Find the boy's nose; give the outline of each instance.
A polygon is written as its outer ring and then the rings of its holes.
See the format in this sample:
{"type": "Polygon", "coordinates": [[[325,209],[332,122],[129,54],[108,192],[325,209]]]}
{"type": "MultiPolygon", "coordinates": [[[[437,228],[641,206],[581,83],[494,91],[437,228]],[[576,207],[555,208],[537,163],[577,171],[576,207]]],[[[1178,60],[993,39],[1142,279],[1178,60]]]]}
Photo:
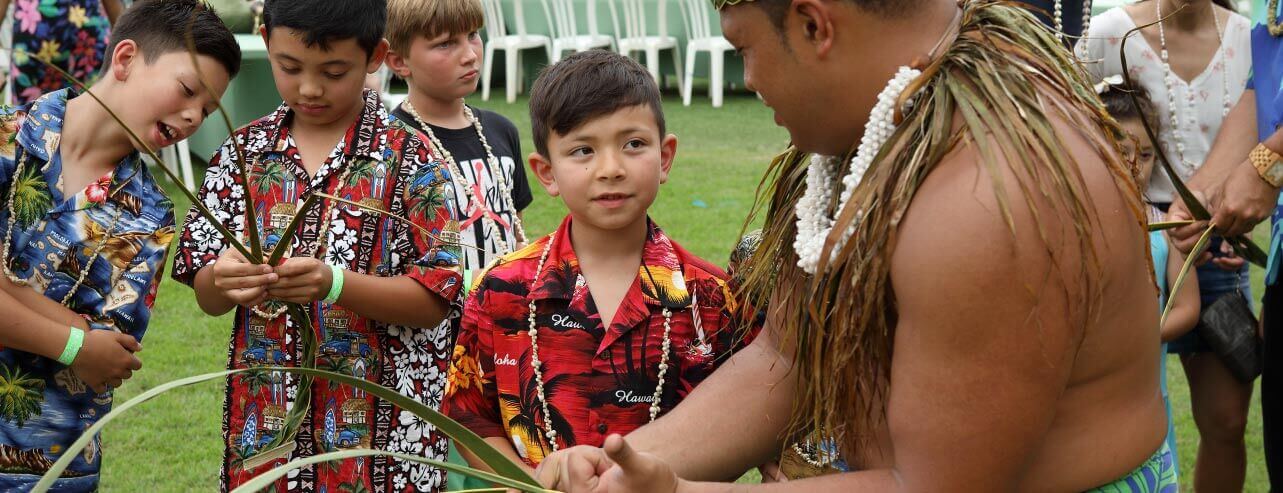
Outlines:
{"type": "Polygon", "coordinates": [[[324,94],[320,84],[309,81],[303,81],[299,87],[299,94],[307,98],[319,98],[324,94]]]}
{"type": "Polygon", "coordinates": [[[615,181],[622,179],[626,176],[625,168],[621,157],[616,153],[601,153],[599,162],[596,171],[596,177],[598,180],[615,181]]]}

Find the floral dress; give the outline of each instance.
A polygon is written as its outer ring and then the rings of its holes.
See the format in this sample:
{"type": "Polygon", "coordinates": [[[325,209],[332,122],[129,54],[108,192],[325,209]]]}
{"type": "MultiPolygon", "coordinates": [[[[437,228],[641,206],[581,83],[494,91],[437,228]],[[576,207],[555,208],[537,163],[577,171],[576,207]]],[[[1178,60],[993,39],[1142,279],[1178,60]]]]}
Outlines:
{"type": "Polygon", "coordinates": [[[49,60],[78,79],[88,84],[94,79],[104,60],[110,25],[102,7],[101,0],[13,0],[13,47],[10,80],[14,96],[18,103],[30,102],[42,94],[71,86],[62,75],[46,66],[37,57],[49,60]]]}

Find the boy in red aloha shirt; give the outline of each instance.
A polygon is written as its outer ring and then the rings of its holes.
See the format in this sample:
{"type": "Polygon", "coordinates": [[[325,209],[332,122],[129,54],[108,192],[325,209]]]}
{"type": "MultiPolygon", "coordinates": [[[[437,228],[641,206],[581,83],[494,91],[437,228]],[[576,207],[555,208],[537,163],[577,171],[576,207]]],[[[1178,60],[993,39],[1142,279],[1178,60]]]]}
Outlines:
{"type": "MultiPolygon", "coordinates": [[[[235,309],[228,367],[303,366],[298,321],[281,311],[280,301],[300,303],[312,314],[317,349],[314,366],[372,381],[429,405],[438,406],[444,391],[453,334],[438,325],[455,307],[461,279],[456,246],[445,243],[458,235],[446,194],[450,176],[412,131],[390,118],[377,93],[363,89],[365,75],[378,69],[388,45],[382,38],[387,15],[385,0],[276,0],[266,3],[263,32],[276,86],[285,101],[278,110],[235,132],[213,158],[199,196],[229,230],[243,235],[247,213],[243,196],[249,193],[265,249],[277,246],[296,214],[303,214],[283,263],[272,267],[250,264],[219,237],[211,223],[192,211],[182,233],[174,277],[194,287],[201,309],[214,316],[235,309]],[[324,197],[308,210],[299,210],[304,200],[319,192],[380,209],[412,222],[414,226],[324,197]],[[241,177],[235,144],[243,146],[248,169],[248,184],[241,177]]],[[[297,378],[274,372],[229,377],[225,404],[223,490],[233,489],[265,470],[285,463],[282,457],[253,468],[259,460],[284,454],[263,454],[284,437],[287,414],[301,394],[309,408],[295,438],[281,445],[294,447],[289,460],[356,446],[446,459],[446,437],[411,414],[355,388],[315,380],[303,395],[297,378]]],[[[436,491],[444,485],[442,471],[385,457],[359,457],[304,468],[273,485],[277,492],[372,491],[436,491]]]]}
{"type": "Polygon", "coordinates": [[[555,233],[503,258],[483,276],[467,301],[443,411],[513,458],[533,467],[554,450],[576,445],[600,445],[609,434],[627,434],[674,406],[746,339],[733,322],[735,307],[725,273],[681,248],[648,218],[647,211],[672,166],[677,140],[666,133],[658,89],[647,71],[629,58],[603,50],[573,55],[545,70],[533,88],[529,107],[537,152],[530,157],[531,169],[549,194],[561,197],[571,212],[555,233]]]}

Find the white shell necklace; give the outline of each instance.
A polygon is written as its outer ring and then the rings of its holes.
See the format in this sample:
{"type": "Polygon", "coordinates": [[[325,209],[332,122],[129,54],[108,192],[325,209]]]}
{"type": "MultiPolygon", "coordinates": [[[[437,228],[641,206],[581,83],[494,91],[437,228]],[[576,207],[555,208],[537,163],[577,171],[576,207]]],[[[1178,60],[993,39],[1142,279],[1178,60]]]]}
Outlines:
{"type": "MultiPolygon", "coordinates": [[[[512,212],[514,235],[506,235],[505,251],[496,252],[501,255],[515,250],[518,242],[526,238],[524,229],[513,202],[513,188],[485,136],[480,120],[465,103],[463,109],[465,116],[472,124],[486,153],[487,164],[486,169],[498,183],[502,206],[512,212]]],[[[407,98],[402,104],[402,108],[413,117],[428,137],[432,146],[436,148],[438,155],[442,156],[454,177],[455,187],[463,189],[468,200],[472,207],[486,208],[485,197],[477,197],[464,174],[463,164],[456,161],[450,152],[437,137],[431,127],[420,115],[407,98]]],[[[491,216],[481,213],[483,229],[500,233],[499,228],[491,216]]],[[[477,180],[479,185],[482,178],[479,174],[477,180]]],[[[468,210],[466,204],[461,210],[468,210]]]]}
{"type": "MultiPolygon", "coordinates": [[[[1184,153],[1183,130],[1181,112],[1177,104],[1175,90],[1175,75],[1170,65],[1164,27],[1162,5],[1163,0],[1155,0],[1159,34],[1161,59],[1164,70],[1164,81],[1169,107],[1171,137],[1178,159],[1183,166],[1193,171],[1197,165],[1186,160],[1184,153]]],[[[1218,56],[1222,65],[1222,118],[1227,116],[1231,108],[1229,85],[1229,68],[1224,57],[1224,43],[1219,14],[1215,5],[1211,3],[1210,7],[1218,40],[1217,56],[1214,56],[1212,64],[1218,56]]],[[[1186,109],[1188,110],[1187,119],[1191,127],[1198,127],[1196,104],[1193,87],[1187,85],[1185,96],[1186,109]]]]}
{"type": "MultiPolygon", "coordinates": [[[[538,352],[538,331],[536,321],[536,306],[532,296],[528,305],[528,328],[527,333],[531,340],[531,366],[535,377],[536,391],[544,418],[543,423],[544,434],[555,453],[559,448],[556,440],[557,432],[552,428],[548,402],[545,394],[542,364],[538,352]]],[[[662,311],[664,318],[664,329],[661,358],[657,375],[657,384],[652,396],[649,412],[649,418],[652,423],[658,416],[661,410],[660,405],[665,378],[669,365],[669,355],[671,347],[671,331],[672,311],[666,307],[662,311]]],[[[538,280],[544,267],[555,238],[550,234],[542,251],[533,280],[538,280]]],[[[698,327],[698,312],[695,300],[691,299],[691,309],[694,322],[698,327]]],[[[535,287],[533,281],[529,290],[532,295],[535,287]]],[[[701,345],[703,337],[701,327],[700,332],[701,345]]]]}
{"type": "MultiPolygon", "coordinates": [[[[806,189],[795,208],[797,230],[793,246],[799,258],[797,265],[810,275],[816,275],[822,250],[837,220],[828,213],[832,195],[834,174],[841,158],[813,155],[807,172],[806,189]]],[[[920,70],[903,65],[879,95],[866,123],[862,138],[855,155],[850,161],[848,174],[842,179],[843,187],[835,214],[840,214],[847,206],[874,159],[897,129],[895,121],[896,103],[904,91],[922,74],[920,70]]],[[[845,230],[840,232],[830,253],[829,262],[835,260],[855,230],[861,218],[857,217],[845,230]]],[[[959,9],[945,32],[926,58],[931,59],[951,36],[956,35],[962,13],[959,9]]]]}
{"type": "MultiPolygon", "coordinates": [[[[831,233],[836,221],[828,213],[833,186],[834,172],[841,158],[813,155],[807,173],[805,193],[796,204],[796,235],[793,246],[798,256],[798,266],[811,275],[816,275],[824,243],[831,233]]],[[[865,127],[865,131],[855,156],[851,159],[849,173],[842,179],[843,187],[836,212],[840,214],[846,207],[875,157],[897,128],[893,122],[896,101],[904,90],[921,75],[921,71],[907,67],[901,68],[880,94],[865,127]]],[[[859,218],[840,233],[830,253],[829,262],[834,260],[854,231],[859,218]]]]}
{"type": "MultiPolygon", "coordinates": [[[[321,229],[316,239],[316,245],[312,252],[312,256],[316,257],[320,254],[322,246],[329,252],[329,234],[331,222],[330,217],[333,212],[334,203],[328,203],[325,207],[321,217],[321,229]]],[[[289,305],[285,303],[269,301],[262,304],[251,307],[251,313],[266,320],[273,320],[282,316],[288,311],[289,305]]],[[[336,196],[350,177],[351,163],[347,163],[342,174],[339,176],[335,190],[336,196]]],[[[298,244],[292,245],[290,257],[295,257],[303,241],[295,235],[295,239],[299,240],[298,244]]],[[[246,193],[248,193],[249,184],[245,183],[246,193]]],[[[251,165],[250,170],[252,179],[252,171],[255,166],[251,165]]],[[[321,198],[320,202],[325,203],[327,199],[321,198]]],[[[308,211],[298,211],[295,213],[305,213],[308,211]]],[[[322,185],[321,190],[325,191],[322,185]]],[[[258,232],[262,234],[263,230],[258,232]]]]}
{"type": "MultiPolygon", "coordinates": [[[[19,182],[22,178],[26,165],[30,165],[28,153],[21,151],[24,155],[14,170],[14,175],[9,187],[7,202],[8,223],[5,237],[0,252],[0,264],[7,279],[17,286],[29,286],[28,280],[19,277],[11,270],[9,256],[13,240],[14,226],[18,219],[15,206],[16,192],[19,182]]],[[[112,221],[95,247],[92,255],[88,257],[89,263],[80,270],[79,276],[59,303],[66,307],[79,288],[85,281],[93,266],[108,242],[111,233],[116,227],[120,219],[123,207],[117,206],[112,221]]],[[[74,250],[68,249],[68,255],[74,258],[74,250]]]]}
{"type": "MultiPolygon", "coordinates": [[[[1054,13],[1053,19],[1054,27],[1058,39],[1063,39],[1064,35],[1063,30],[1063,0],[1055,0],[1053,9],[1054,13]]],[[[1092,12],[1092,0],[1083,0],[1082,7],[1082,22],[1080,36],[1085,37],[1089,31],[1092,12]]]]}

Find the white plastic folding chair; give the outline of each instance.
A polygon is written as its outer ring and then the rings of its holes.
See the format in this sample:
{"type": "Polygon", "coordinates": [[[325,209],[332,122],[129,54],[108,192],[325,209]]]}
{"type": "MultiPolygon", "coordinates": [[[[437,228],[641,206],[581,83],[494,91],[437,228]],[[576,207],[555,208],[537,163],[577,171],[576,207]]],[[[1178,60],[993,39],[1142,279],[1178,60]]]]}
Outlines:
{"type": "Polygon", "coordinates": [[[723,102],[724,60],[726,52],[734,52],[734,46],[722,36],[712,34],[710,27],[710,15],[706,0],[681,0],[683,20],[688,36],[684,82],[682,88],[683,104],[688,107],[691,103],[693,80],[696,61],[698,53],[707,52],[710,57],[710,97],[715,108],[721,107],[723,102]]]}
{"type": "Polygon", "coordinates": [[[578,22],[575,11],[574,0],[541,0],[545,15],[553,29],[552,51],[553,55],[553,62],[560,61],[565,51],[579,52],[601,48],[614,48],[614,38],[610,36],[601,34],[598,29],[597,19],[596,0],[587,0],[586,15],[588,24],[588,34],[579,34],[578,27],[578,22]]]}
{"type": "Polygon", "coordinates": [[[645,62],[648,70],[658,83],[661,83],[659,51],[673,50],[674,73],[679,89],[684,86],[681,75],[682,61],[677,39],[668,35],[666,6],[669,0],[608,0],[616,37],[616,46],[619,53],[626,55],[636,52],[644,52],[645,62]],[[647,3],[657,5],[657,35],[649,34],[646,12],[647,3]],[[621,9],[623,24],[620,25],[621,9]]]}
{"type": "Polygon", "coordinates": [[[516,34],[509,34],[500,0],[482,0],[485,16],[487,40],[485,48],[482,73],[483,80],[482,100],[489,100],[490,86],[495,50],[503,50],[505,54],[506,97],[508,103],[514,102],[521,86],[521,74],[520,53],[524,50],[541,48],[546,51],[549,61],[553,59],[552,39],[547,35],[527,34],[524,17],[523,0],[513,0],[516,34]]]}

